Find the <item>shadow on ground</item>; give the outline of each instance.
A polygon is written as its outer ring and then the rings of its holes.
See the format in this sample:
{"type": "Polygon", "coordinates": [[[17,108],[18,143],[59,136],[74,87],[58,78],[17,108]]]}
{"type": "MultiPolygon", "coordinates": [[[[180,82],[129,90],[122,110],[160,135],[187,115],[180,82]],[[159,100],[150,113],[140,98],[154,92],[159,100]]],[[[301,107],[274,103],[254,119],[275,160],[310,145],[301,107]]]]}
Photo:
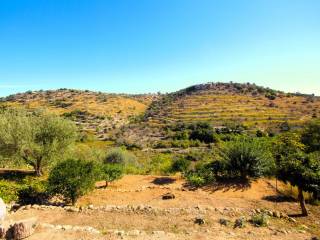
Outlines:
{"type": "Polygon", "coordinates": [[[284,202],[294,202],[296,201],[293,197],[289,196],[287,196],[279,194],[280,195],[272,195],[263,197],[262,199],[267,201],[279,203],[284,202]]]}
{"type": "Polygon", "coordinates": [[[159,177],[155,178],[152,182],[153,184],[160,185],[165,185],[174,183],[176,180],[176,179],[169,177],[159,177]]]}
{"type": "Polygon", "coordinates": [[[250,188],[251,186],[251,181],[249,180],[242,180],[236,179],[232,179],[230,180],[221,180],[206,186],[200,187],[195,187],[191,185],[187,184],[183,185],[190,190],[195,190],[199,188],[205,191],[212,192],[221,191],[225,192],[230,191],[244,191],[250,188]]]}

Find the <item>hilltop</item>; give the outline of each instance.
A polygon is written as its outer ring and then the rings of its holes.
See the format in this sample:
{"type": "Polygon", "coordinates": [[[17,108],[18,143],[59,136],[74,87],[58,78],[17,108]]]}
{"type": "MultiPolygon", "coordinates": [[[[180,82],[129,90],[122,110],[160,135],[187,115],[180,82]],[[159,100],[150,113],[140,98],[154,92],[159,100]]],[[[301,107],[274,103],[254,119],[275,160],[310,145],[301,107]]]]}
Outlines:
{"type": "Polygon", "coordinates": [[[311,94],[287,93],[247,83],[243,84],[237,83],[221,83],[217,82],[195,85],[172,93],[164,94],[142,94],[138,95],[122,94],[109,94],[100,92],[84,91],[69,89],[62,89],[46,91],[30,91],[9,96],[2,99],[2,104],[13,107],[25,107],[32,110],[37,109],[43,109],[73,120],[83,131],[94,134],[101,140],[111,138],[115,136],[134,142],[148,142],[164,138],[163,127],[183,122],[187,123],[198,122],[208,122],[215,127],[220,127],[236,123],[243,126],[247,129],[260,129],[264,131],[278,131],[282,123],[287,123],[292,126],[299,126],[308,120],[320,116],[320,98],[311,94]]]}
{"type": "Polygon", "coordinates": [[[296,93],[292,94],[261,87],[254,84],[224,83],[209,83],[189,87],[185,89],[163,96],[159,101],[153,102],[147,111],[146,116],[150,122],[159,123],[175,123],[181,121],[185,122],[204,121],[210,122],[215,126],[221,126],[228,122],[236,122],[244,124],[250,127],[254,126],[267,127],[285,121],[294,124],[300,124],[306,120],[319,115],[320,98],[313,95],[308,95],[296,93]]]}

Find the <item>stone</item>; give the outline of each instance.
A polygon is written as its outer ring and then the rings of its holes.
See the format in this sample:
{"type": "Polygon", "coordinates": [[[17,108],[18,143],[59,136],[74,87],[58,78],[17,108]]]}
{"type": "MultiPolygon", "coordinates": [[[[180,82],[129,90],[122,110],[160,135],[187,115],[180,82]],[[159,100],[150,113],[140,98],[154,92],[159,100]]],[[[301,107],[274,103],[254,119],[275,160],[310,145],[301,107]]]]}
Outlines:
{"type": "Polygon", "coordinates": [[[75,207],[65,207],[65,210],[69,212],[79,212],[80,211],[79,208],[75,207]]]}
{"type": "Polygon", "coordinates": [[[293,217],[288,217],[288,220],[291,222],[296,223],[296,219],[292,218],[293,217]]]}
{"type": "Polygon", "coordinates": [[[219,223],[222,225],[227,226],[230,224],[230,221],[226,219],[219,219],[219,223]]]}
{"type": "Polygon", "coordinates": [[[195,217],[194,223],[200,225],[201,225],[205,224],[205,220],[203,218],[199,217],[197,217],[196,219],[195,217]]]}
{"type": "Polygon", "coordinates": [[[139,230],[132,230],[128,232],[128,235],[131,236],[137,236],[141,233],[140,232],[139,230]]]}
{"type": "Polygon", "coordinates": [[[26,238],[30,236],[34,233],[35,229],[37,226],[37,219],[35,218],[29,218],[31,219],[27,219],[17,222],[16,222],[12,225],[11,226],[7,233],[10,237],[6,237],[10,239],[18,240],[26,238]]]}
{"type": "Polygon", "coordinates": [[[166,200],[175,199],[175,195],[171,193],[167,193],[163,195],[162,198],[164,200],[166,200]]]}
{"type": "Polygon", "coordinates": [[[3,200],[0,198],[0,222],[3,221],[4,221],[6,214],[6,206],[3,200]]]}
{"type": "Polygon", "coordinates": [[[244,228],[246,224],[246,220],[245,217],[241,217],[235,220],[234,228],[244,228]]]}
{"type": "Polygon", "coordinates": [[[281,218],[281,215],[279,211],[274,211],[273,213],[273,217],[280,218],[281,218]]]}

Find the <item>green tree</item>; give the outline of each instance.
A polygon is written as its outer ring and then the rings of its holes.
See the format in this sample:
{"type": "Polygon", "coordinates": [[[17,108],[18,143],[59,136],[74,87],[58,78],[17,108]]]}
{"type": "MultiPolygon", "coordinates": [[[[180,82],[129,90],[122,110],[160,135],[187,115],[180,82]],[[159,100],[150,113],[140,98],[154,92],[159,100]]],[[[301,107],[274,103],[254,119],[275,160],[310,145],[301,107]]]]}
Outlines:
{"type": "Polygon", "coordinates": [[[306,125],[302,133],[301,138],[302,143],[306,145],[307,148],[307,152],[311,152],[320,151],[320,120],[315,120],[306,124],[306,125]]]}
{"type": "Polygon", "coordinates": [[[221,154],[224,164],[226,170],[229,176],[237,177],[241,177],[242,179],[246,179],[249,177],[259,177],[270,173],[274,168],[274,163],[272,155],[268,147],[268,143],[259,139],[246,137],[237,137],[236,140],[228,142],[222,150],[221,154]]]}
{"type": "Polygon", "coordinates": [[[278,173],[278,177],[285,182],[288,182],[292,185],[298,187],[298,200],[299,200],[302,212],[302,215],[307,216],[308,214],[303,193],[303,191],[312,193],[320,191],[320,157],[316,155],[306,154],[302,152],[297,152],[281,158],[279,162],[278,173]]]}
{"type": "Polygon", "coordinates": [[[94,162],[90,161],[69,159],[70,160],[65,160],[57,164],[51,171],[49,175],[48,182],[48,189],[50,193],[54,195],[58,194],[63,196],[67,202],[71,202],[74,206],[77,200],[77,199],[90,191],[94,189],[95,183],[98,179],[101,174],[97,166],[94,162]]]}
{"type": "Polygon", "coordinates": [[[0,154],[9,158],[22,159],[27,164],[33,167],[38,176],[42,175],[43,171],[43,168],[47,167],[60,157],[65,151],[76,139],[77,133],[76,126],[71,122],[54,115],[50,115],[39,113],[31,113],[21,110],[5,110],[0,113],[0,154]]]}
{"type": "Polygon", "coordinates": [[[101,166],[102,173],[102,177],[105,181],[106,183],[105,187],[107,187],[109,183],[121,178],[122,177],[124,172],[124,168],[122,165],[118,164],[114,164],[106,163],[101,166]]]}

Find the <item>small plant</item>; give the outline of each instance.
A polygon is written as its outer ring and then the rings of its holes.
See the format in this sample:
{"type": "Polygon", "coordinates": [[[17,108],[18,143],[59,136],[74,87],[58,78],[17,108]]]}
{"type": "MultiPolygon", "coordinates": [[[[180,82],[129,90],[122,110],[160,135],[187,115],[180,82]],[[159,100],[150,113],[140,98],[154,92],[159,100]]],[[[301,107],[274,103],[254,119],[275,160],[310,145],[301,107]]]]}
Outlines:
{"type": "Polygon", "coordinates": [[[174,172],[181,172],[183,173],[187,171],[190,166],[190,161],[186,160],[188,159],[183,158],[179,158],[179,159],[174,160],[172,164],[171,171],[174,172]]]}
{"type": "Polygon", "coordinates": [[[237,219],[236,220],[234,226],[234,228],[244,228],[246,225],[246,219],[245,217],[241,217],[237,219]]]}
{"type": "Polygon", "coordinates": [[[258,227],[264,227],[268,226],[269,222],[269,218],[268,215],[267,215],[263,213],[259,214],[257,214],[253,216],[252,216],[251,220],[252,224],[253,224],[258,227]]]}
{"type": "Polygon", "coordinates": [[[124,170],[123,166],[122,166],[118,164],[103,164],[101,168],[102,172],[102,176],[103,178],[106,182],[106,187],[107,187],[109,182],[112,182],[116,180],[121,178],[123,175],[124,170]]]}
{"type": "Polygon", "coordinates": [[[67,202],[71,202],[74,206],[77,200],[77,199],[85,194],[94,188],[95,182],[101,174],[98,170],[97,166],[93,162],[89,162],[84,160],[78,160],[70,159],[61,162],[54,167],[50,173],[48,180],[48,184],[49,192],[54,195],[58,194],[63,196],[67,202]]]}

